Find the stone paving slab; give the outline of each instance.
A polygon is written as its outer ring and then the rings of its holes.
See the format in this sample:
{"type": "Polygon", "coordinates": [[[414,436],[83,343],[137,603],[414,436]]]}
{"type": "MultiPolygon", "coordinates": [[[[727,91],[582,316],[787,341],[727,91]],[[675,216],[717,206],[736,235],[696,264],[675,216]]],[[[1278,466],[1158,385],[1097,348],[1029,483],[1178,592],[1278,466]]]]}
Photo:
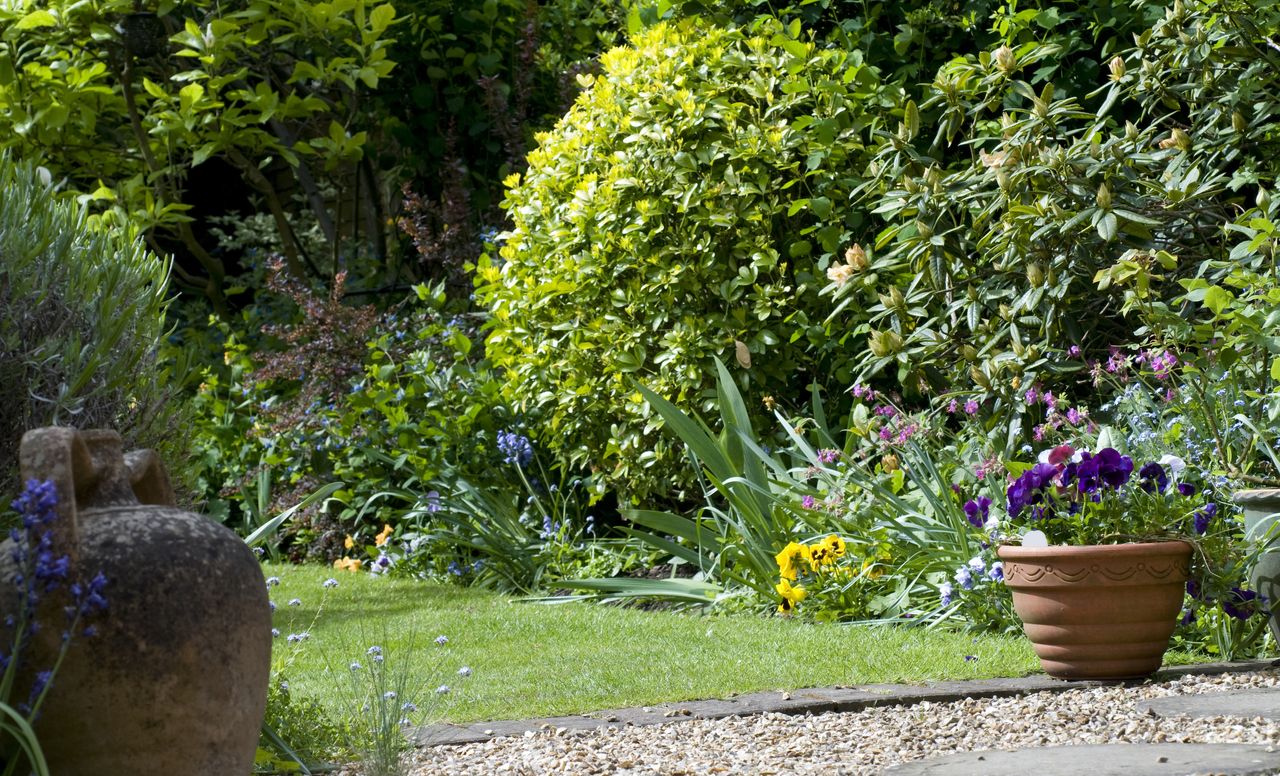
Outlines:
{"type": "Polygon", "coordinates": [[[1086,773],[1090,776],[1188,776],[1211,773],[1215,776],[1264,776],[1280,772],[1280,750],[1270,746],[1242,744],[1173,744],[1163,743],[1060,746],[1007,751],[990,750],[949,755],[890,767],[884,771],[885,776],[1022,776],[1032,773],[1048,776],[1086,773]]]}
{"type": "Polygon", "coordinates": [[[1136,705],[1139,711],[1162,717],[1170,717],[1184,715],[1195,718],[1229,716],[1251,718],[1260,717],[1273,720],[1280,720],[1280,692],[1267,690],[1244,690],[1222,693],[1177,696],[1141,701],[1136,705]]]}
{"type": "MultiPolygon", "coordinates": [[[[550,729],[578,730],[611,727],[653,725],[689,719],[712,719],[768,713],[795,715],[858,711],[876,706],[904,706],[923,702],[944,703],[970,698],[1012,697],[1039,692],[1056,692],[1117,684],[1113,682],[1089,681],[1069,682],[1034,674],[1028,677],[936,682],[923,685],[875,684],[821,688],[808,688],[787,692],[757,692],[724,699],[667,703],[650,706],[607,710],[578,715],[475,723],[467,725],[439,724],[417,728],[408,736],[417,746],[450,745],[481,742],[497,737],[522,735],[550,729]]],[[[1279,660],[1204,664],[1166,668],[1156,674],[1151,681],[1168,681],[1184,675],[1212,675],[1231,672],[1259,671],[1280,665],[1279,660]]],[[[1137,685],[1142,681],[1129,681],[1124,684],[1137,685]]]]}

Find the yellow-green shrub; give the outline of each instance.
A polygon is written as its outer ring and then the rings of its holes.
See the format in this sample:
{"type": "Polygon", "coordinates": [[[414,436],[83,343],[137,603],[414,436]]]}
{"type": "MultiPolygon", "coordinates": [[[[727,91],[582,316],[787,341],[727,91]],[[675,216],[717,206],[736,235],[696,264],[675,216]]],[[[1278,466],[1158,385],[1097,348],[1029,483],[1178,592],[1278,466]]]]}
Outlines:
{"type": "Polygon", "coordinates": [[[493,314],[486,352],[504,374],[507,400],[537,416],[542,430],[539,442],[570,465],[591,467],[627,496],[636,497],[681,476],[679,454],[655,431],[660,421],[631,383],[638,379],[684,406],[706,410],[714,395],[713,357],[738,358],[740,380],[754,395],[802,396],[813,378],[849,379],[839,335],[820,325],[828,310],[819,296],[828,266],[842,256],[860,219],[845,206],[866,160],[865,145],[874,110],[895,102],[860,53],[822,49],[804,41],[799,25],[763,24],[752,32],[686,21],[656,26],[602,57],[602,72],[553,130],[540,136],[525,177],[512,176],[505,206],[514,224],[497,258],[482,259],[477,278],[478,297],[493,314]]]}

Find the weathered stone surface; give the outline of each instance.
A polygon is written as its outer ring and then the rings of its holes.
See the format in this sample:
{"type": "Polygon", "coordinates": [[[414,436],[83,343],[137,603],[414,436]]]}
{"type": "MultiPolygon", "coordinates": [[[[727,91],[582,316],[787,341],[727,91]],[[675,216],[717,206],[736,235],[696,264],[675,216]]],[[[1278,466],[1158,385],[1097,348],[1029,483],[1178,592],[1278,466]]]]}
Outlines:
{"type": "MultiPolygon", "coordinates": [[[[164,469],[152,455],[124,457],[120,437],[113,432],[49,428],[29,432],[22,441],[22,478],[54,481],[59,499],[59,518],[53,525],[55,544],[73,556],[72,574],[85,582],[99,572],[106,578],[107,610],[94,617],[95,637],[77,638],[55,678],[36,727],[52,773],[64,776],[127,774],[134,776],[219,776],[246,773],[251,769],[266,702],[271,650],[271,615],[262,570],[250,549],[232,531],[204,517],[175,509],[164,469]],[[137,493],[149,501],[170,501],[170,505],[140,505],[137,493]]],[[[39,668],[49,667],[60,645],[63,600],[46,600],[38,617],[46,623],[23,661],[39,668]]],[[[13,585],[0,585],[0,612],[13,611],[17,604],[13,585]]],[[[0,577],[11,578],[14,572],[8,548],[0,544],[0,577]]]]}
{"type": "Polygon", "coordinates": [[[1280,692],[1261,690],[1214,694],[1174,696],[1138,702],[1138,711],[1164,717],[1184,715],[1196,718],[1232,716],[1249,718],[1260,717],[1267,719],[1280,720],[1280,692]]]}
{"type": "Polygon", "coordinates": [[[1092,776],[1186,776],[1190,774],[1211,773],[1217,776],[1252,776],[1280,773],[1280,752],[1273,747],[1243,744],[1114,744],[1034,748],[1014,751],[988,751],[960,753],[891,767],[885,771],[886,776],[1022,776],[1026,774],[1088,774],[1092,776]]]}

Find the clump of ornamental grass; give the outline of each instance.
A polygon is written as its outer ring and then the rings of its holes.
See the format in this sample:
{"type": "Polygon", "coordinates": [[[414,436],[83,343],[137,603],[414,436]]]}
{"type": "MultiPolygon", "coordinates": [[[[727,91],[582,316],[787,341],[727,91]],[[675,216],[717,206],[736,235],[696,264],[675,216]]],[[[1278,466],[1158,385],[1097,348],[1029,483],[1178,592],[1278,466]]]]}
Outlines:
{"type": "Polygon", "coordinates": [[[454,680],[442,680],[445,662],[450,658],[449,639],[443,635],[437,636],[423,651],[427,652],[429,667],[424,671],[413,671],[408,658],[420,651],[416,631],[411,631],[400,648],[392,650],[386,631],[379,643],[370,645],[343,664],[336,663],[328,652],[324,654],[326,671],[334,681],[334,704],[340,707],[345,720],[341,728],[350,748],[360,759],[368,776],[399,776],[405,773],[404,755],[411,745],[406,732],[422,719],[430,717],[436,703],[454,690],[449,681],[460,682],[471,675],[471,668],[464,666],[457,669],[454,680]]]}
{"type": "MultiPolygon", "coordinates": [[[[471,676],[471,668],[445,669],[451,655],[448,637],[439,634],[428,646],[420,644],[416,630],[393,636],[385,628],[378,638],[369,638],[361,627],[355,645],[347,642],[333,649],[313,645],[310,637],[325,605],[329,592],[341,584],[333,577],[324,581],[322,598],[304,628],[290,612],[302,612],[302,599],[289,599],[282,610],[272,601],[272,608],[287,634],[273,626],[272,637],[286,641],[284,656],[273,665],[272,697],[277,703],[268,709],[268,719],[278,722],[265,743],[294,762],[300,762],[305,754],[331,756],[345,751],[361,760],[368,776],[398,776],[404,772],[403,756],[410,746],[406,731],[432,716],[435,705],[453,690],[453,685],[471,676]],[[291,695],[286,675],[301,649],[319,648],[329,686],[329,694],[321,698],[297,698],[291,695]],[[320,719],[316,724],[300,724],[297,711],[313,709],[320,719]],[[300,740],[288,740],[287,734],[302,735],[300,740]]],[[[387,525],[376,546],[382,549],[392,533],[387,525]]],[[[280,584],[278,577],[267,578],[268,589],[280,584]]],[[[273,755],[272,762],[286,762],[273,755]]]]}

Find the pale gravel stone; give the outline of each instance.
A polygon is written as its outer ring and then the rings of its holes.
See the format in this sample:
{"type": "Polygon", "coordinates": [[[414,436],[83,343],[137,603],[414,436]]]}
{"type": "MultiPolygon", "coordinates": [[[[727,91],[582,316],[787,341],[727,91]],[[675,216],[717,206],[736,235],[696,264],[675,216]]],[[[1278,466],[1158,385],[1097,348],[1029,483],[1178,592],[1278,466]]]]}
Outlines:
{"type": "MultiPolygon", "coordinates": [[[[1137,700],[1176,695],[1276,687],[1280,704],[1280,669],[1259,672],[1185,677],[1170,681],[1131,687],[1106,687],[1005,698],[874,708],[858,712],[797,716],[770,714],[714,720],[691,720],[651,726],[581,731],[549,730],[475,744],[418,749],[411,755],[410,776],[445,773],[496,774],[516,776],[614,774],[633,776],[700,774],[876,774],[889,765],[955,752],[1071,744],[1141,743],[1246,743],[1280,746],[1280,723],[1258,717],[1160,718],[1136,710],[1137,700]]],[[[347,776],[359,776],[358,767],[342,771],[347,776]]]]}

